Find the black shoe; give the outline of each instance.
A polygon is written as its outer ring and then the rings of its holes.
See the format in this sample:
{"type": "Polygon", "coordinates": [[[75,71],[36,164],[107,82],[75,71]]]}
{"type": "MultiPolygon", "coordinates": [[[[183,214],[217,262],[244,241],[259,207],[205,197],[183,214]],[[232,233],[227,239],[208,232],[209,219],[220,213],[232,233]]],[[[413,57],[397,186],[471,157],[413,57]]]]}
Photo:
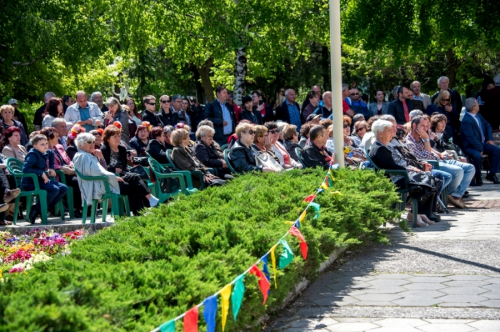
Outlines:
{"type": "Polygon", "coordinates": [[[483,184],[482,178],[479,175],[477,178],[476,176],[474,183],[471,183],[470,186],[482,186],[483,184]]]}
{"type": "Polygon", "coordinates": [[[441,221],[441,217],[437,215],[433,214],[431,214],[427,216],[428,218],[429,219],[435,222],[439,222],[441,221]]]}
{"type": "Polygon", "coordinates": [[[464,194],[468,195],[470,193],[467,191],[465,191],[464,194]]]}
{"type": "Polygon", "coordinates": [[[30,212],[29,217],[29,221],[31,224],[35,224],[36,219],[39,213],[35,208],[31,208],[33,209],[30,212]]]}
{"type": "Polygon", "coordinates": [[[74,210],[74,217],[77,218],[82,218],[83,215],[82,214],[79,210],[74,210]]]}
{"type": "Polygon", "coordinates": [[[486,176],[486,180],[492,181],[495,184],[500,184],[500,181],[496,178],[495,174],[491,173],[488,173],[486,176]]]}
{"type": "Polygon", "coordinates": [[[468,193],[469,192],[465,192],[463,196],[462,195],[462,199],[465,198],[469,198],[470,197],[468,193]]]}

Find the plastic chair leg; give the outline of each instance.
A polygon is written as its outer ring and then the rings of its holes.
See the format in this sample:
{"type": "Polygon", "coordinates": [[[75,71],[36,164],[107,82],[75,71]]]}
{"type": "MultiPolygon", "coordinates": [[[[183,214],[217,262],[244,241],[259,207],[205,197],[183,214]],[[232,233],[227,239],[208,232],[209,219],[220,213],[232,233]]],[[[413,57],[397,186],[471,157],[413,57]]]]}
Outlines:
{"type": "MultiPolygon", "coordinates": [[[[18,195],[15,200],[15,206],[13,220],[13,224],[16,225],[17,220],[19,212],[20,197],[18,195]]],[[[29,204],[28,203],[27,210],[27,215],[29,216],[28,208],[29,204]]],[[[29,202],[28,196],[27,198],[27,202],[29,202]]]]}
{"type": "Polygon", "coordinates": [[[107,215],[108,211],[108,205],[109,199],[104,199],[101,204],[102,208],[102,222],[106,222],[107,215]]]}
{"type": "Polygon", "coordinates": [[[67,186],[68,188],[66,195],[70,219],[74,219],[75,218],[74,213],[74,207],[73,192],[73,188],[69,186],[67,186]]]}
{"type": "Polygon", "coordinates": [[[59,207],[59,211],[61,216],[61,219],[64,223],[65,221],[65,215],[64,208],[62,200],[58,202],[57,205],[59,207]]]}
{"type": "Polygon", "coordinates": [[[417,199],[413,199],[411,200],[412,204],[413,222],[412,227],[415,228],[417,227],[418,209],[418,201],[417,199]]]}
{"type": "Polygon", "coordinates": [[[38,199],[40,200],[41,210],[41,214],[42,224],[46,225],[48,224],[48,220],[47,215],[48,215],[47,206],[47,194],[45,190],[41,190],[41,191],[38,195],[38,199]]]}
{"type": "Polygon", "coordinates": [[[125,208],[126,216],[131,216],[130,210],[128,197],[124,196],[126,197],[123,197],[123,200],[125,208]]]}
{"type": "Polygon", "coordinates": [[[93,202],[91,212],[91,223],[94,224],[95,222],[96,216],[97,204],[96,200],[93,200],[93,202]]]}
{"type": "Polygon", "coordinates": [[[82,224],[85,224],[87,216],[88,206],[85,200],[84,199],[83,205],[82,222],[82,224]]]}
{"type": "Polygon", "coordinates": [[[111,208],[113,216],[116,218],[116,216],[120,216],[120,207],[119,203],[118,196],[117,194],[112,194],[111,197],[111,204],[112,204],[111,208]]]}

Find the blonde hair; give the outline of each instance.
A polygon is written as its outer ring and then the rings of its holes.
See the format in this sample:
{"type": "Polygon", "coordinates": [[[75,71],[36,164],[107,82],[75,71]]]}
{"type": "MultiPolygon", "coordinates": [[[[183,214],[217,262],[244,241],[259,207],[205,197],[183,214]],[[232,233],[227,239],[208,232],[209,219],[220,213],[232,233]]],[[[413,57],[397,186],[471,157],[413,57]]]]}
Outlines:
{"type": "Polygon", "coordinates": [[[1,114],[6,110],[11,110],[14,114],[15,110],[14,107],[10,105],[2,105],[0,108],[0,114],[1,114]]]}
{"type": "Polygon", "coordinates": [[[236,134],[239,140],[241,138],[241,134],[244,132],[246,132],[249,130],[254,129],[254,127],[252,124],[246,123],[240,123],[236,128],[236,134]]]}
{"type": "Polygon", "coordinates": [[[187,138],[185,137],[189,137],[189,132],[183,129],[175,129],[171,134],[171,135],[170,139],[174,146],[180,146],[183,140],[187,138]]]}
{"type": "Polygon", "coordinates": [[[333,125],[330,125],[327,130],[328,136],[329,138],[333,138],[333,125]]]}
{"type": "Polygon", "coordinates": [[[266,127],[262,125],[255,125],[253,131],[254,129],[255,134],[254,139],[254,143],[258,143],[258,138],[263,137],[268,131],[267,127],[266,127]]]}
{"type": "Polygon", "coordinates": [[[451,96],[450,92],[446,90],[442,90],[437,97],[434,104],[439,105],[440,105],[441,101],[445,98],[445,95],[448,95],[450,98],[450,104],[451,102],[451,96]]]}

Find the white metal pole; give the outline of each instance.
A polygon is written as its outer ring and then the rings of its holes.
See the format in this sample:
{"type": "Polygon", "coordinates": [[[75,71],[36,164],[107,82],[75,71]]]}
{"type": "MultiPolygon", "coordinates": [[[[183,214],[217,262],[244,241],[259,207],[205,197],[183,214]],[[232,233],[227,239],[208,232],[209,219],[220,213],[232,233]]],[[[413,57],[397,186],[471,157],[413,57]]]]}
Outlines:
{"type": "Polygon", "coordinates": [[[344,155],[343,128],[342,95],[342,82],[341,59],[341,36],[340,13],[340,0],[330,0],[329,8],[330,18],[330,43],[331,65],[332,107],[335,156],[340,167],[344,167],[344,155]]]}

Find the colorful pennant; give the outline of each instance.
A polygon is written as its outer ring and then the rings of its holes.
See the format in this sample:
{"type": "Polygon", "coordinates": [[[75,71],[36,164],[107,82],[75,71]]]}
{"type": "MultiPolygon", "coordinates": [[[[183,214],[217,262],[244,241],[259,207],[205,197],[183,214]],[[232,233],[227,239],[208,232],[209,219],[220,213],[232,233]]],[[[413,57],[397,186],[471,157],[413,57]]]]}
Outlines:
{"type": "Polygon", "coordinates": [[[269,282],[261,270],[254,264],[251,268],[249,272],[251,274],[256,275],[258,279],[259,287],[264,297],[263,306],[267,300],[268,292],[270,288],[270,284],[269,282]]]}
{"type": "Polygon", "coordinates": [[[304,202],[312,202],[315,198],[316,194],[312,194],[308,196],[304,199],[304,202]]]}
{"type": "Polygon", "coordinates": [[[299,218],[299,222],[303,222],[305,218],[307,211],[308,210],[304,210],[300,216],[299,218]]]}
{"type": "Polygon", "coordinates": [[[323,192],[324,190],[325,189],[321,189],[321,188],[317,190],[317,192],[318,194],[323,192]]]}
{"type": "Polygon", "coordinates": [[[222,289],[220,293],[222,300],[222,330],[224,331],[226,323],[229,307],[229,300],[231,293],[231,285],[229,284],[222,289]]]}
{"type": "Polygon", "coordinates": [[[330,187],[331,186],[330,181],[328,174],[325,176],[325,182],[324,182],[326,186],[326,187],[330,187]]]}
{"type": "Polygon", "coordinates": [[[196,306],[186,312],[184,319],[184,332],[198,332],[198,318],[199,314],[198,307],[196,306]]]}
{"type": "Polygon", "coordinates": [[[321,188],[325,190],[328,188],[328,184],[327,186],[326,182],[323,182],[320,187],[321,188]]]}
{"type": "Polygon", "coordinates": [[[203,313],[203,315],[207,325],[207,332],[215,332],[217,305],[218,307],[217,298],[214,296],[209,296],[203,303],[204,308],[203,313]]]}
{"type": "Polygon", "coordinates": [[[302,255],[305,261],[307,259],[308,247],[306,242],[303,236],[299,230],[295,227],[292,226],[290,230],[290,234],[298,238],[300,242],[300,247],[302,255]]]}
{"type": "Polygon", "coordinates": [[[244,279],[244,275],[242,274],[236,279],[231,297],[232,305],[232,309],[233,313],[234,321],[236,321],[238,313],[241,307],[242,302],[244,295],[245,288],[243,280],[244,279]]]}
{"type": "Polygon", "coordinates": [[[294,256],[286,240],[281,238],[280,242],[283,246],[283,250],[280,256],[279,265],[279,269],[283,269],[293,261],[294,256]]]}
{"type": "Polygon", "coordinates": [[[175,320],[171,320],[163,324],[159,327],[160,332],[175,332],[175,320]]]}
{"type": "Polygon", "coordinates": [[[266,256],[262,257],[263,266],[262,271],[266,277],[269,282],[270,278],[270,275],[268,267],[268,255],[264,255],[266,256]]]}
{"type": "Polygon", "coordinates": [[[275,284],[275,288],[277,289],[277,283],[276,266],[275,250],[277,246],[278,245],[274,245],[271,249],[271,256],[273,271],[273,276],[275,284]]]}
{"type": "Polygon", "coordinates": [[[314,209],[315,213],[314,217],[312,218],[315,219],[319,218],[320,214],[320,205],[317,203],[312,202],[312,203],[309,204],[309,207],[312,207],[314,209]]]}

